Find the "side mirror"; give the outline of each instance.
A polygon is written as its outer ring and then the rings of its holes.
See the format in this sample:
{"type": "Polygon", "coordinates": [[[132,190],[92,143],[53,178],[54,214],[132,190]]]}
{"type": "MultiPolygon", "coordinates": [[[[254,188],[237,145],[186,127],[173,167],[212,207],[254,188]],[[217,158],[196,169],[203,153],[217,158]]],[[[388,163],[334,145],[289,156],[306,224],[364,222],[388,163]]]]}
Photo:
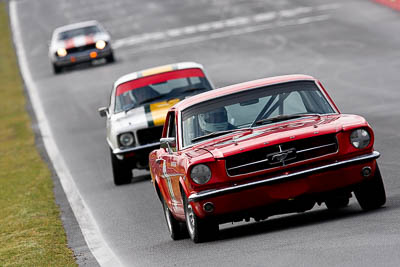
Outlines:
{"type": "Polygon", "coordinates": [[[170,137],[166,138],[161,138],[160,141],[160,147],[166,149],[170,155],[171,153],[172,155],[172,147],[176,147],[176,141],[174,137],[170,137]]]}
{"type": "Polygon", "coordinates": [[[108,108],[106,107],[102,107],[98,109],[98,111],[101,117],[106,117],[108,114],[108,108]]]}

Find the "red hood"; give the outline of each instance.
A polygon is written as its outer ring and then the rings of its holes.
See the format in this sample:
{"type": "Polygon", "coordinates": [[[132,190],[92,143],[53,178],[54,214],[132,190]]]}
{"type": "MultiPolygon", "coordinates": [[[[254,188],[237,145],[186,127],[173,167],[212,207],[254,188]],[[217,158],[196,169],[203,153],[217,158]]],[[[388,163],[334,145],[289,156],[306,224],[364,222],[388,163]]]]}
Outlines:
{"type": "Polygon", "coordinates": [[[364,118],[356,115],[339,114],[325,116],[304,118],[257,128],[252,131],[242,132],[235,132],[231,134],[209,140],[208,142],[199,144],[187,155],[198,161],[207,161],[207,158],[223,158],[235,154],[240,153],[269,145],[279,144],[290,141],[297,140],[314,136],[350,130],[356,128],[369,126],[364,118]]]}

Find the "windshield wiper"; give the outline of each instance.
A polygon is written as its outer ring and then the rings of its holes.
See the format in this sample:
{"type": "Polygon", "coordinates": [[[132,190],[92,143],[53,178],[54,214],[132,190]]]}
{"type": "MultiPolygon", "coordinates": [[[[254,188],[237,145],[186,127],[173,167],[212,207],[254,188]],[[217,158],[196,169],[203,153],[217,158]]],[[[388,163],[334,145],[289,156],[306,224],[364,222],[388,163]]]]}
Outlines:
{"type": "Polygon", "coordinates": [[[249,128],[243,128],[241,129],[234,129],[222,131],[213,132],[206,135],[205,135],[198,137],[192,139],[191,142],[195,142],[200,140],[207,139],[213,137],[219,136],[233,132],[238,131],[244,131],[253,130],[249,128]]]}
{"type": "Polygon", "coordinates": [[[266,124],[276,122],[288,120],[297,118],[306,117],[316,117],[314,116],[322,117],[320,116],[322,115],[318,114],[304,113],[306,114],[301,114],[283,115],[279,115],[275,117],[270,118],[266,118],[258,120],[252,123],[251,127],[258,125],[266,124]]]}

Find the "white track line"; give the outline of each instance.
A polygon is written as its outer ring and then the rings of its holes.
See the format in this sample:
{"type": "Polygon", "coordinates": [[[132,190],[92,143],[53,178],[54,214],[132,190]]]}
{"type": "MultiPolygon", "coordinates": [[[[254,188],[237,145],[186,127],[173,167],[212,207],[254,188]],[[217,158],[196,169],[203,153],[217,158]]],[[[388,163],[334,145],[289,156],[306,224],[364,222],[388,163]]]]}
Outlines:
{"type": "Polygon", "coordinates": [[[30,71],[28,65],[27,57],[24,49],[18,15],[17,9],[18,2],[14,0],[9,3],[11,25],[20,68],[37,120],[45,147],[59,178],[68,200],[77,220],[87,244],[93,255],[101,266],[123,266],[104,239],[100,230],[90,210],[82,197],[62,156],[53,137],[53,134],[43,108],[40,97],[38,93],[38,89],[33,79],[30,71]]]}
{"type": "Polygon", "coordinates": [[[169,48],[208,41],[218,39],[230,37],[239,35],[246,34],[273,29],[285,27],[294,26],[312,23],[325,21],[330,19],[332,17],[329,15],[320,15],[318,16],[308,17],[304,17],[299,19],[291,20],[280,21],[272,23],[258,25],[235,29],[227,30],[229,31],[216,32],[205,35],[196,35],[192,37],[168,41],[160,42],[154,44],[150,44],[132,49],[125,53],[125,55],[129,55],[136,54],[149,51],[153,51],[161,49],[169,48]]]}
{"type": "Polygon", "coordinates": [[[340,5],[336,4],[328,4],[314,7],[300,7],[289,9],[260,13],[249,16],[243,16],[237,17],[194,25],[178,28],[169,29],[162,32],[158,32],[139,34],[116,40],[113,44],[114,49],[142,44],[148,42],[161,41],[170,38],[184,37],[190,35],[210,32],[218,30],[227,30],[245,26],[252,27],[258,27],[254,24],[271,22],[280,18],[283,19],[292,19],[297,16],[302,15],[310,14],[314,11],[326,11],[340,8],[340,5]]]}

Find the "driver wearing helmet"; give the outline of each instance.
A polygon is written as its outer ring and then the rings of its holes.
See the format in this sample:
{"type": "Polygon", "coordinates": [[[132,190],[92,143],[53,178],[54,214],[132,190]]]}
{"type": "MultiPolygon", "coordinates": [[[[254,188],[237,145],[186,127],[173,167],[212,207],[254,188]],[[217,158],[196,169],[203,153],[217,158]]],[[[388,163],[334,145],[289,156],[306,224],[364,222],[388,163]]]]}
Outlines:
{"type": "Polygon", "coordinates": [[[235,128],[233,125],[228,122],[228,116],[225,107],[221,107],[208,112],[204,113],[198,115],[199,121],[199,125],[204,134],[208,134],[213,132],[222,131],[233,129],[235,128]]]}

